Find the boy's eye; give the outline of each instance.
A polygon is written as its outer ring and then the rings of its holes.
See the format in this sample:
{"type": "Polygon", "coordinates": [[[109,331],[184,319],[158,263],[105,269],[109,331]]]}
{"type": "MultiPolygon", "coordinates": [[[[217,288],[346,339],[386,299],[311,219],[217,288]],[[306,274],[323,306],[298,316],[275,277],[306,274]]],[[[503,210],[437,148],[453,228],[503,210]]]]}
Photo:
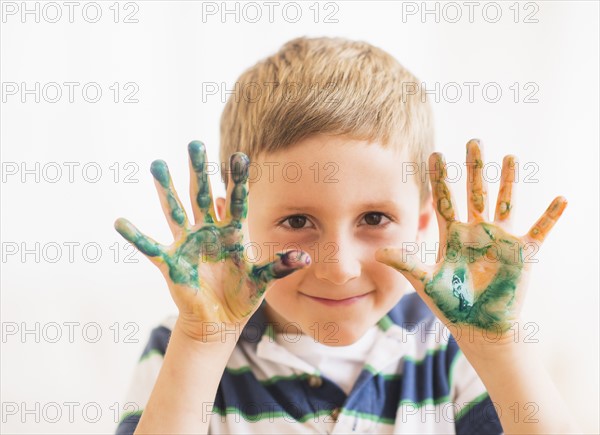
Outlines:
{"type": "Polygon", "coordinates": [[[304,226],[306,222],[306,217],[302,216],[293,216],[287,219],[291,227],[296,229],[304,227],[304,226]]]}
{"type": "Polygon", "coordinates": [[[302,215],[295,215],[287,218],[280,222],[280,225],[289,230],[299,230],[305,228],[305,224],[307,223],[307,217],[302,215]],[[285,223],[286,222],[289,224],[285,225],[281,225],[285,223]]]}
{"type": "Polygon", "coordinates": [[[375,212],[371,212],[364,215],[364,220],[368,226],[384,226],[385,224],[384,225],[380,225],[383,217],[384,218],[390,220],[383,213],[375,212]]]}
{"type": "MultiPolygon", "coordinates": [[[[292,215],[280,221],[279,225],[288,230],[299,230],[312,228],[306,225],[310,223],[309,219],[303,215],[292,215]]],[[[367,226],[383,228],[387,226],[392,220],[382,213],[378,212],[371,212],[364,215],[362,220],[366,223],[367,226]],[[387,218],[387,222],[381,220],[387,218]]]]}

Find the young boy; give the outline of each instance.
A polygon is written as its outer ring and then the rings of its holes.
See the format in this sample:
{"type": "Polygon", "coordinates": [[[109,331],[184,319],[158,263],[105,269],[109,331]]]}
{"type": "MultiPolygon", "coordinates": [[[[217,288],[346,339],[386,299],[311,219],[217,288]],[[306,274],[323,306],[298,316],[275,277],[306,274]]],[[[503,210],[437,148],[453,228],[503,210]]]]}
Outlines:
{"type": "Polygon", "coordinates": [[[141,409],[123,415],[116,433],[439,433],[558,433],[575,430],[561,398],[538,360],[520,339],[518,321],[529,269],[521,254],[527,243],[541,243],[566,206],[566,199],[558,197],[525,237],[514,237],[506,231],[512,208],[511,195],[516,161],[511,155],[504,158],[501,185],[493,222],[489,222],[480,146],[475,139],[467,144],[468,221],[460,222],[450,194],[442,155],[433,152],[433,130],[429,108],[419,92],[405,92],[418,80],[382,50],[365,43],[326,38],[299,38],[284,45],[281,50],[243,73],[238,82],[243,93],[230,97],[221,120],[221,161],[229,159],[226,199],[218,198],[214,208],[204,146],[196,141],[189,144],[193,225],[175,192],[166,164],[155,160],[151,169],[175,243],[162,247],[122,218],[115,223],[116,229],[161,269],[180,314],[154,330],[138,366],[128,399],[141,409]],[[440,248],[435,266],[422,265],[423,250],[417,242],[428,224],[433,202],[440,231],[440,248]]]}

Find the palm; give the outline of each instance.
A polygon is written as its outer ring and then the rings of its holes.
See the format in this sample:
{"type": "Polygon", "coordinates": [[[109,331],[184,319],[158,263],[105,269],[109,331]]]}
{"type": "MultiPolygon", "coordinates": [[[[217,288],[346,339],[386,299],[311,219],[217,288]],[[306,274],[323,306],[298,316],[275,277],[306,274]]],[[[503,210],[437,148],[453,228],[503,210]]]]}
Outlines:
{"type": "Polygon", "coordinates": [[[252,274],[258,267],[249,265],[241,254],[242,238],[241,230],[230,224],[222,226],[209,223],[197,229],[188,230],[166,250],[159,253],[168,271],[168,280],[178,307],[185,313],[201,313],[201,317],[206,320],[227,322],[231,323],[244,317],[251,312],[266,287],[267,281],[253,280],[252,274]],[[225,244],[229,239],[230,245],[225,244]]]}
{"type": "Polygon", "coordinates": [[[189,146],[191,177],[190,190],[196,224],[191,226],[184,209],[176,193],[166,164],[160,160],[153,162],[151,169],[165,214],[175,240],[170,246],[161,245],[143,234],[128,221],[121,218],[116,221],[115,226],[118,232],[157,265],[167,280],[171,293],[183,319],[203,329],[202,322],[220,322],[233,323],[248,317],[261,300],[268,284],[274,279],[281,278],[309,264],[310,258],[303,252],[293,251],[278,255],[277,259],[262,266],[250,265],[243,255],[243,237],[247,212],[248,178],[248,159],[243,153],[237,153],[232,156],[227,198],[227,216],[223,222],[218,222],[213,204],[209,180],[205,170],[206,155],[204,147],[200,142],[192,142],[189,146]]]}
{"type": "Polygon", "coordinates": [[[467,224],[453,221],[448,228],[448,238],[442,261],[438,263],[433,276],[424,283],[424,291],[451,322],[472,324],[483,329],[488,329],[493,325],[498,325],[503,331],[509,327],[506,323],[515,319],[518,306],[515,291],[525,271],[522,253],[522,242],[499,227],[486,223],[467,224]]]}
{"type": "Polygon", "coordinates": [[[414,258],[408,259],[405,251],[393,248],[386,248],[378,252],[378,259],[402,272],[411,282],[417,291],[426,295],[425,300],[446,323],[466,324],[485,330],[507,331],[517,319],[520,311],[523,292],[518,286],[526,280],[529,266],[523,255],[528,246],[541,243],[566,207],[566,199],[557,197],[543,215],[524,237],[513,236],[506,230],[512,207],[511,197],[515,171],[515,158],[509,155],[504,159],[501,185],[496,207],[494,224],[487,221],[486,187],[482,175],[483,164],[478,142],[474,140],[467,143],[468,189],[468,223],[458,221],[453,200],[446,182],[445,163],[441,155],[435,152],[430,159],[430,166],[435,168],[431,173],[431,182],[440,232],[440,249],[436,265],[430,268],[414,258]]]}

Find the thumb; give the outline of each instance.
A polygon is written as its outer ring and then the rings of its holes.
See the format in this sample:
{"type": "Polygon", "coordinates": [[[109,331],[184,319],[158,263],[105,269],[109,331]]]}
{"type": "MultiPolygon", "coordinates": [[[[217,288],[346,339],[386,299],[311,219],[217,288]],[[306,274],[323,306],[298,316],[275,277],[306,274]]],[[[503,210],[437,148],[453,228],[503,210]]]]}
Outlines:
{"type": "Polygon", "coordinates": [[[393,268],[402,273],[416,290],[423,290],[425,283],[430,279],[431,275],[429,266],[425,265],[412,253],[412,254],[401,248],[389,247],[385,247],[376,251],[375,256],[376,260],[393,268]]]}

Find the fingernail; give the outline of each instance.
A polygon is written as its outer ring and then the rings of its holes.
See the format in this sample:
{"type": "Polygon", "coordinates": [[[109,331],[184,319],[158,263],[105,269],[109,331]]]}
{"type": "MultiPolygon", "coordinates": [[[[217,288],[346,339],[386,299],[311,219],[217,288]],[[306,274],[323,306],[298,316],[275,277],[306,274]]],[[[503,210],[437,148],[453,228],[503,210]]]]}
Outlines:
{"type": "Polygon", "coordinates": [[[202,141],[194,140],[189,143],[188,147],[188,151],[191,152],[198,153],[202,153],[205,151],[205,147],[202,141]]]}
{"type": "Polygon", "coordinates": [[[304,262],[306,264],[310,264],[311,260],[309,255],[302,251],[289,251],[282,256],[282,263],[286,266],[290,267],[295,264],[304,262]]]}
{"type": "Polygon", "coordinates": [[[203,143],[199,141],[193,141],[189,143],[188,148],[189,153],[191,162],[193,167],[195,171],[202,171],[204,168],[204,158],[205,148],[203,143]]]}
{"type": "Polygon", "coordinates": [[[169,173],[167,165],[163,160],[156,160],[152,162],[150,170],[155,179],[165,188],[169,188],[169,173]]]}
{"type": "Polygon", "coordinates": [[[232,176],[234,183],[242,183],[246,181],[248,174],[249,159],[244,153],[238,152],[231,156],[230,161],[230,168],[232,176]]]}

